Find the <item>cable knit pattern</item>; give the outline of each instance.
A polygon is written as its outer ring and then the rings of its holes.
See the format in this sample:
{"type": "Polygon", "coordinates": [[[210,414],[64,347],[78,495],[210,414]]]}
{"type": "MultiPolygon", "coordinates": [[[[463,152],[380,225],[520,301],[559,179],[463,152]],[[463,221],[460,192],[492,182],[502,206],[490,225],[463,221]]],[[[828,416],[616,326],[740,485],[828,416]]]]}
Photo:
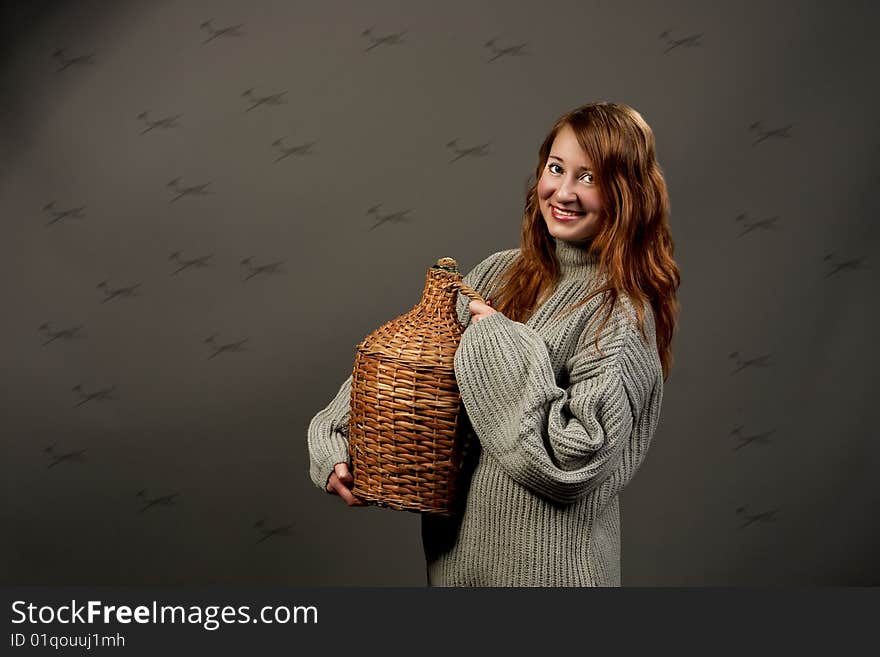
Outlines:
{"type": "MultiPolygon", "coordinates": [[[[562,312],[585,297],[596,278],[596,264],[583,248],[557,239],[556,252],[562,275],[553,293],[526,323],[514,322],[499,312],[471,325],[467,298],[460,296],[457,311],[466,328],[455,356],[455,373],[477,445],[467,469],[467,494],[459,511],[452,519],[423,515],[422,530],[429,584],[437,586],[620,586],[620,541],[618,493],[631,479],[645,457],[658,422],[662,399],[662,369],[656,347],[652,310],[645,305],[647,341],[638,329],[631,300],[620,299],[595,348],[595,334],[604,316],[597,313],[601,296],[572,312],[562,312]]],[[[333,402],[313,419],[308,430],[312,480],[323,489],[334,464],[347,458],[346,443],[350,379],[345,382],[333,402]]],[[[465,281],[485,296],[493,295],[491,285],[517,255],[516,249],[494,253],[465,276],[465,281]]]]}

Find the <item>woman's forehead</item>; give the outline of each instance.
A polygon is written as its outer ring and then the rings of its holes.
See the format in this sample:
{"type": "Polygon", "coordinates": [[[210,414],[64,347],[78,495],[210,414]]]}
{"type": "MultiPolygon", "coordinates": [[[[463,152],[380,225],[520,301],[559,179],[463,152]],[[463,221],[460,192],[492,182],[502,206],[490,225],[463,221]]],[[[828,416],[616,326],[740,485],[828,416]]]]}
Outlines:
{"type": "Polygon", "coordinates": [[[570,126],[566,125],[561,128],[557,133],[552,143],[549,155],[553,159],[558,160],[569,166],[589,168],[591,164],[587,155],[570,126]]]}

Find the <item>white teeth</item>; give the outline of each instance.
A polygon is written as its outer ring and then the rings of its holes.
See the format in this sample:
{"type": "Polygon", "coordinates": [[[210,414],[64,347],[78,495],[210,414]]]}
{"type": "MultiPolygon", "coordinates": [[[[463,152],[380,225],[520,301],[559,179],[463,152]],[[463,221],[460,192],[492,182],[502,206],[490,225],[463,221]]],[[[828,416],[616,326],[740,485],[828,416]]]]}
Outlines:
{"type": "Polygon", "coordinates": [[[553,209],[558,213],[562,215],[569,216],[577,216],[581,213],[576,212],[563,210],[554,206],[553,209]]]}

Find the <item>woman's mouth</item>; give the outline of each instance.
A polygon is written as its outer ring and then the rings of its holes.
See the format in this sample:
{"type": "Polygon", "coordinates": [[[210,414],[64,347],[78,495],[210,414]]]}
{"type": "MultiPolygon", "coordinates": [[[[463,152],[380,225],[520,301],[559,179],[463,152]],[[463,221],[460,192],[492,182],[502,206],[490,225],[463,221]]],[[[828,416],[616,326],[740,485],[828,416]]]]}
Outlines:
{"type": "Polygon", "coordinates": [[[580,212],[564,210],[550,204],[551,214],[557,221],[566,222],[571,222],[584,215],[586,213],[580,212]]]}

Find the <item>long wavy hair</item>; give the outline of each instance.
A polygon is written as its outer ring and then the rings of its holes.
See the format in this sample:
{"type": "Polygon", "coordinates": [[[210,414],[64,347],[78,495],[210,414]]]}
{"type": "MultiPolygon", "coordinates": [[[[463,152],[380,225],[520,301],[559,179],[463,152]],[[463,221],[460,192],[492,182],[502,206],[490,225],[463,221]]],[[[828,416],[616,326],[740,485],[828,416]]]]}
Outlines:
{"type": "Polygon", "coordinates": [[[525,322],[552,292],[559,278],[560,268],[555,255],[555,243],[548,231],[540,209],[537,188],[556,135],[566,125],[572,129],[591,164],[601,201],[597,230],[586,248],[597,260],[598,274],[588,295],[568,310],[581,306],[597,295],[605,294],[598,310],[606,309],[605,317],[596,334],[595,346],[621,295],[626,295],[633,303],[642,335],[646,337],[642,302],[649,301],[655,319],[656,341],[665,381],[670,374],[672,362],[671,344],[679,309],[676,294],[680,281],[679,270],[673,258],[674,247],[669,228],[670,203],[662,171],[655,157],[655,139],[651,129],[639,113],[623,103],[597,102],[576,108],[558,119],[540,147],[535,179],[526,196],[519,255],[499,279],[493,302],[495,309],[516,321],[525,322]]]}

